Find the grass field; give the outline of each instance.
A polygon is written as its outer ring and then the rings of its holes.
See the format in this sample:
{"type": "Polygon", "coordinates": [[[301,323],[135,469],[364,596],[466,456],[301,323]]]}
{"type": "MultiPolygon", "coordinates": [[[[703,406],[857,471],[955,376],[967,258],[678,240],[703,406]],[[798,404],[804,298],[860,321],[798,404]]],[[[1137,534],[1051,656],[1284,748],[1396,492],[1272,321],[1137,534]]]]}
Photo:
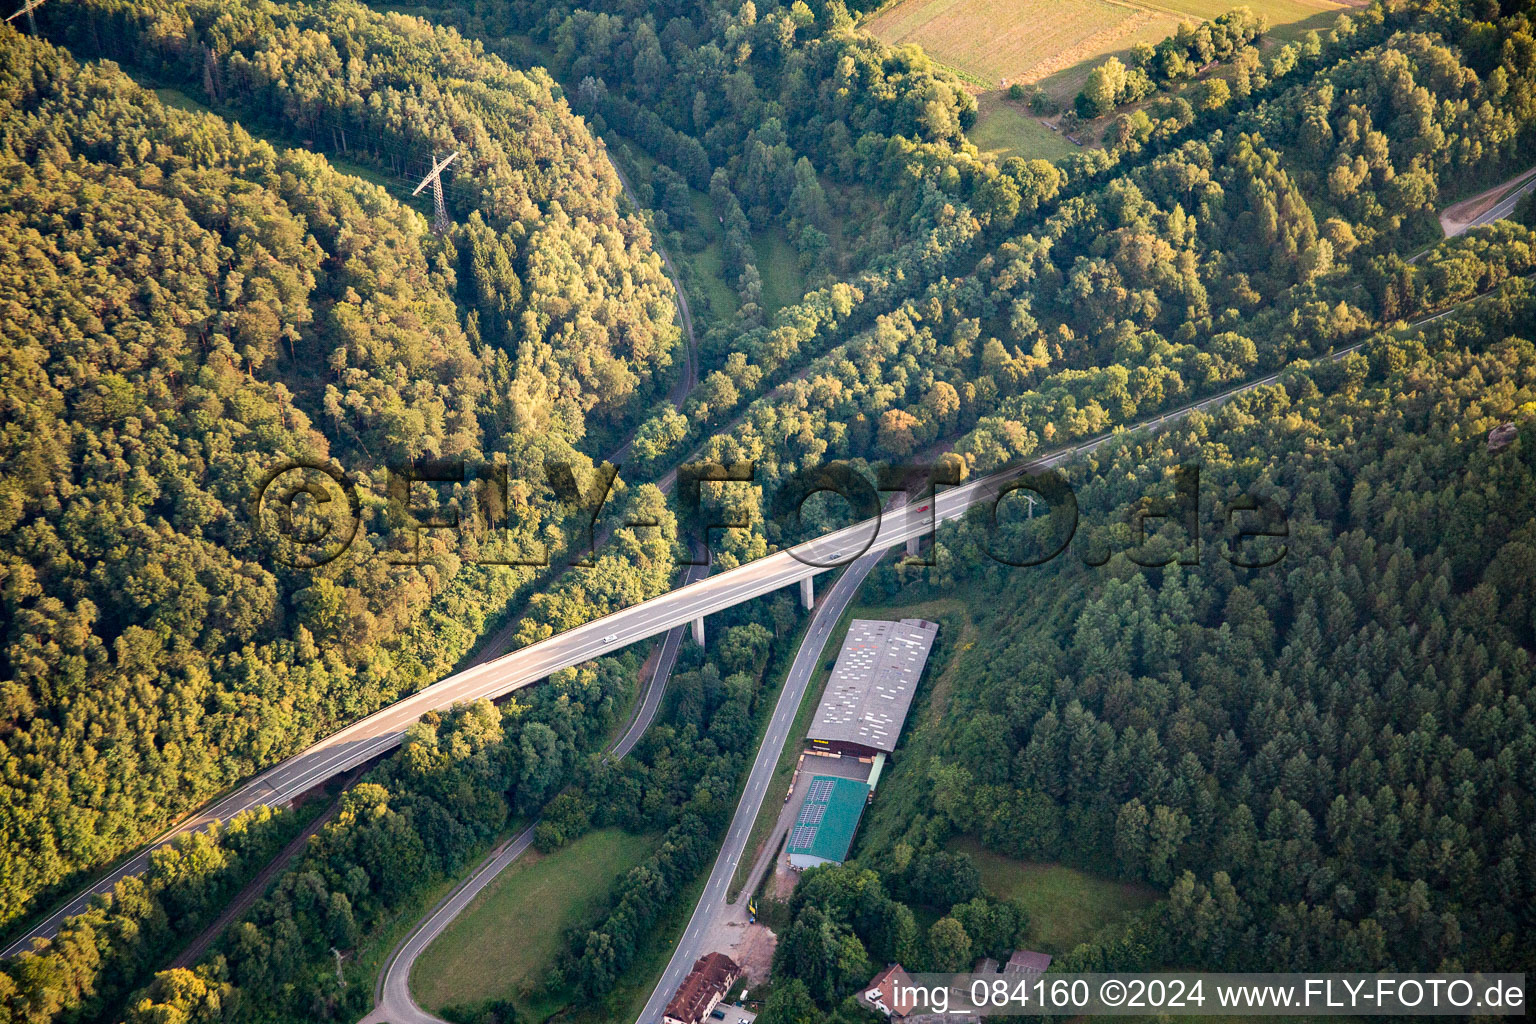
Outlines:
{"type": "Polygon", "coordinates": [[[711,200],[705,193],[690,189],[690,204],[699,223],[703,225],[707,242],[703,247],[684,256],[690,263],[692,272],[689,276],[690,300],[696,308],[700,303],[694,296],[702,297],[707,320],[720,320],[730,317],[739,308],[740,300],[735,290],[726,280],[721,232],[711,200]]]}
{"type": "Polygon", "coordinates": [[[1153,905],[1159,898],[1159,892],[1148,887],[1106,880],[1066,866],[1018,861],[987,850],[971,838],[953,842],[952,848],[969,853],[980,871],[985,889],[996,898],[1015,899],[1028,910],[1031,918],[1029,933],[1030,948],[1057,955],[1065,954],[1104,927],[1127,915],[1153,905]]]}
{"type": "Polygon", "coordinates": [[[800,301],[806,291],[806,281],[797,261],[797,255],[789,242],[783,226],[775,223],[768,230],[755,233],[752,242],[762,283],[762,306],[765,321],[780,308],[800,301]]]}
{"type": "Polygon", "coordinates": [[[895,44],[915,42],[937,59],[1000,89],[1002,80],[1034,82],[1095,55],[1126,48],[1148,33],[1160,39],[1178,26],[1179,14],[1101,0],[905,0],[881,11],[866,27],[880,39],[895,44]]]}
{"type": "Polygon", "coordinates": [[[186,111],[197,113],[210,113],[210,108],[180,90],[167,87],[160,87],[151,89],[164,105],[186,111]]]}
{"type": "Polygon", "coordinates": [[[1060,131],[1052,131],[1022,105],[1004,101],[997,93],[981,98],[978,122],[970,134],[971,141],[985,154],[997,160],[1015,154],[1055,161],[1079,149],[1066,140],[1060,131]]]}
{"type": "MultiPolygon", "coordinates": [[[[685,283],[697,317],[706,321],[725,319],[735,314],[740,304],[736,289],[724,277],[723,233],[713,204],[707,194],[690,187],[688,196],[699,226],[684,232],[684,249],[670,253],[675,261],[688,264],[685,283]]],[[[806,280],[782,226],[776,225],[753,235],[752,242],[762,283],[762,305],[765,320],[783,306],[801,301],[806,289],[806,280]]],[[[633,184],[651,181],[658,162],[636,142],[611,131],[607,134],[616,157],[621,144],[628,148],[631,177],[633,184]]]]}
{"type": "Polygon", "coordinates": [[[614,828],[592,832],[548,856],[530,850],[489,886],[420,957],[411,976],[411,990],[420,1004],[435,1011],[452,1004],[475,1004],[498,998],[518,998],[540,983],[558,951],[565,929],[585,921],[620,876],[646,858],[655,844],[654,838],[632,836],[614,828]]]}
{"type": "Polygon", "coordinates": [[[971,136],[977,147],[998,157],[1013,155],[1057,160],[1076,148],[1046,129],[1021,106],[1000,101],[1006,82],[1038,85],[1060,103],[1069,103],[1094,67],[1112,53],[1124,59],[1137,42],[1155,43],[1173,33],[1182,21],[1212,18],[1242,5],[1268,17],[1272,38],[1286,40],[1308,28],[1327,28],[1347,5],[1333,0],[963,0],[897,0],[874,13],[863,26],[888,45],[918,44],[935,60],[956,72],[979,97],[980,115],[971,136]]]}

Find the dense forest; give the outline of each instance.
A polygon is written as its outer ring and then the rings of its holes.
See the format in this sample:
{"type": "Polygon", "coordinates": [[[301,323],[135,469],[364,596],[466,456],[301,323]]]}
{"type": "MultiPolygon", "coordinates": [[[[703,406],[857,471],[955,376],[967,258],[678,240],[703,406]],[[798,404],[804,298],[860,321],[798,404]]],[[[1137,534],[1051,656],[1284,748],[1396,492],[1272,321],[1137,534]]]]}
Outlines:
{"type": "MultiPolygon", "coordinates": [[[[644,390],[627,402],[620,383],[660,374],[678,340],[670,294],[641,222],[617,210],[618,186],[585,130],[543,84],[483,57],[488,70],[513,81],[488,108],[542,125],[549,151],[519,150],[483,171],[509,212],[498,226],[472,215],[442,239],[381,188],[335,171],[322,156],[276,147],[219,118],[170,110],[110,65],[81,64],[62,51],[10,31],[2,37],[5,253],[4,430],[4,759],[0,915],[11,921],[53,885],[132,846],[217,790],[383,702],[443,676],[535,571],[478,564],[548,548],[557,564],[578,513],[546,484],[545,461],[567,462],[583,478],[592,461],[578,449],[585,417],[643,409],[644,390]],[[359,481],[366,525],[349,555],[314,573],[273,563],[246,511],[260,477],[282,456],[334,461],[359,481]],[[500,461],[517,485],[492,529],[426,532],[418,553],[408,521],[386,503],[387,466],[428,455],[500,461]],[[502,330],[482,331],[459,293],[480,264],[528,279],[502,330]],[[527,189],[538,178],[562,182],[539,206],[527,189]],[[514,259],[513,237],[540,239],[537,254],[514,259]]],[[[614,545],[578,583],[580,597],[542,594],[544,630],[667,585],[673,556],[662,531],[614,545]]],[[[474,52],[450,35],[350,8],[332,26],[361,53],[402,49],[396,73],[434,46],[474,52]]],[[[256,38],[314,53],[322,34],[296,26],[256,38]]],[[[612,503],[616,512],[660,497],[631,487],[612,503]]],[[[476,492],[468,484],[443,497],[472,517],[476,492]]],[[[432,489],[418,486],[412,501],[431,515],[432,489]]],[[[450,96],[470,126],[481,116],[450,96]]],[[[281,94],[251,87],[280,111],[281,94]]]]}
{"type": "Polygon", "coordinates": [[[211,923],[226,905],[298,829],[298,815],[259,808],[202,832],[188,835],[152,854],[149,868],[142,875],[125,878],[87,911],[69,919],[46,953],[6,962],[0,976],[0,1018],[9,1021],[83,1020],[104,1017],[166,963],[201,928],[211,923]]]}
{"type": "MultiPolygon", "coordinates": [[[[496,706],[482,702],[428,715],[412,729],[401,749],[342,795],[340,812],[310,843],[299,860],[198,965],[155,973],[155,953],[176,948],[164,931],[164,907],[216,908],[223,860],[213,855],[252,828],[244,822],[159,860],[149,881],[153,894],[166,887],[160,875],[184,881],[146,909],[135,884],[123,883],[97,914],[74,920],[66,938],[45,957],[23,956],[0,975],[0,1019],[20,1022],[118,1020],[131,1024],[184,1021],[356,1019],[369,1005],[372,978],[353,968],[338,976],[332,948],[352,950],[378,934],[432,884],[463,870],[511,819],[543,812],[536,842],[551,851],[594,827],[615,825],[635,834],[660,834],[655,855],[613,886],[604,915],[590,931],[573,933],[550,981],[553,992],[600,1003],[674,896],[709,860],[734,803],[735,776],[749,758],[758,720],[771,701],[759,700],[772,642],[797,621],[792,602],[779,596],[734,609],[708,653],[691,647],[670,686],[663,716],[629,758],[616,762],[596,751],[634,695],[639,659],[628,654],[558,673],[546,684],[496,706]],[[143,941],[124,926],[147,919],[143,941]]],[[[483,1007],[460,1007],[454,1018],[477,1019],[483,1007]]]]}
{"type": "Polygon", "coordinates": [[[1342,363],[1300,364],[1266,387],[1156,437],[1108,446],[1073,475],[1085,522],[1095,523],[1060,560],[1030,570],[1005,567],[986,552],[1025,541],[1025,519],[1004,538],[989,537],[979,516],[940,540],[949,576],[936,589],[984,588],[971,605],[986,654],[965,659],[930,762],[915,766],[925,811],[880,858],[896,864],[963,831],[1014,857],[1067,861],[1170,889],[1158,921],[1068,958],[1075,965],[1146,966],[1195,960],[1214,969],[1530,969],[1536,831],[1533,651],[1536,623],[1523,581],[1536,555],[1529,515],[1536,479],[1528,418],[1536,406],[1536,292],[1523,280],[1426,330],[1381,334],[1342,363]],[[1285,509],[1289,530],[1276,568],[1252,572],[1232,567],[1210,503],[1245,492],[1269,497],[1285,509]],[[1206,551],[1197,567],[1176,564],[1194,540],[1174,525],[1137,550],[1124,528],[1136,510],[1172,494],[1176,466],[1200,466],[1206,551]],[[1487,432],[1509,420],[1524,424],[1510,446],[1491,452],[1487,432]],[[1091,548],[1113,552],[1101,566],[1091,548]]]}
{"type": "Polygon", "coordinates": [[[1028,919],[985,898],[976,866],[950,842],[965,835],[1020,861],[1061,863],[1166,889],[1167,899],[1058,957],[1058,970],[1149,970],[1194,962],[1209,970],[1527,970],[1536,962],[1532,943],[1536,665],[1536,617],[1520,583],[1536,558],[1528,510],[1536,483],[1529,417],[1536,408],[1536,289],[1523,279],[1430,328],[1377,334],[1345,361],[1298,362],[1279,381],[1149,438],[1131,434],[1069,471],[1083,525],[1063,556],[1025,569],[1007,564],[1051,547],[1055,524],[1006,507],[1000,529],[982,509],[938,537],[938,570],[890,564],[872,584],[894,602],[965,593],[976,639],[958,654],[947,704],[903,746],[926,754],[897,761],[850,865],[807,872],[795,891],[774,963],[776,983],[761,1018],[774,1024],[861,1019],[850,997],[869,976],[857,951],[927,970],[961,970],[1028,919]],[[1286,510],[1275,567],[1254,571],[1233,566],[1234,534],[1212,507],[1247,493],[1286,510]],[[1195,537],[1175,518],[1136,529],[1137,514],[1174,505],[1181,467],[1199,466],[1202,493],[1195,537]],[[1523,424],[1504,448],[1488,445],[1487,432],[1510,420],[1523,424]],[[943,914],[923,935],[912,926],[912,909],[943,914]]]}
{"type": "MultiPolygon", "coordinates": [[[[1233,128],[1155,155],[1099,186],[1063,198],[1024,232],[1007,234],[966,276],[941,278],[852,336],[779,390],[748,405],[740,424],[711,438],[704,452],[725,463],[753,460],[766,493],[799,468],[837,458],[896,460],[947,446],[978,472],[1185,402],[1227,384],[1361,339],[1374,325],[1439,309],[1530,268],[1530,248],[1519,238],[1497,248],[1486,269],[1467,261],[1475,242],[1456,243],[1410,264],[1401,251],[1428,236],[1437,197],[1466,190],[1531,157],[1533,72],[1517,43],[1530,37],[1524,15],[1500,21],[1509,58],[1483,83],[1440,34],[1400,31],[1240,113],[1233,128]],[[1326,124],[1327,136],[1308,137],[1306,125],[1326,124]],[[1392,124],[1392,137],[1372,125],[1392,124]]],[[[1380,34],[1363,14],[1345,27],[1367,39],[1380,34]]],[[[750,554],[752,540],[734,531],[728,541],[750,554]]],[[[1373,6],[1378,18],[1406,16],[1373,6]]],[[[764,524],[767,542],[780,539],[764,524]]]]}
{"type": "Polygon", "coordinates": [[[1233,86],[1226,79],[1213,76],[1205,80],[1201,106],[1212,109],[1223,106],[1234,88],[1241,98],[1254,87],[1253,75],[1262,67],[1259,44],[1265,29],[1264,19],[1244,6],[1197,25],[1185,21],[1176,33],[1153,45],[1142,41],[1132,48],[1130,67],[1113,55],[1089,73],[1085,86],[1074,98],[1074,111],[1083,118],[1096,118],[1116,108],[1143,99],[1156,90],[1190,78],[1218,64],[1229,63],[1234,67],[1233,86]]]}
{"type": "MultiPolygon", "coordinates": [[[[497,400],[481,414],[506,434],[555,434],[575,444],[591,426],[626,418],[632,400],[652,398],[679,341],[671,292],[639,219],[619,210],[620,184],[592,136],[568,110],[546,73],[515,70],[452,31],[349,4],[193,3],[133,4],[91,0],[71,6],[57,35],[79,57],[107,57],[195,89],[251,126],[281,126],[298,142],[395,172],[426,171],[426,156],[463,152],[452,172],[454,207],[467,221],[439,258],[456,272],[452,296],[469,307],[466,331],[495,355],[485,370],[497,400]]],[[[341,405],[361,420],[378,419],[373,409],[341,396],[341,405]]]]}
{"type": "MultiPolygon", "coordinates": [[[[1260,22],[1235,14],[1095,72],[1082,113],[1106,116],[1105,147],[1052,163],[986,159],[967,138],[976,104],[956,78],[914,49],[891,50],[858,29],[844,4],[603,0],[420,7],[440,24],[348,2],[56,0],[37,11],[43,41],[0,28],[0,403],[0,592],[6,631],[0,655],[0,922],[14,922],[212,794],[352,719],[444,676],[498,623],[523,644],[670,587],[687,523],[651,483],[688,454],[757,467],[752,487],[705,485],[706,500],[747,528],[713,539],[724,568],[789,542],[764,498],[798,469],[841,458],[869,467],[931,456],[973,475],[1167,411],[1274,370],[1281,380],[1151,440],[1120,440],[1074,471],[1085,522],[1070,553],[1036,570],[1002,567],[988,552],[1040,539],[1041,523],[1011,521],[990,540],[976,519],[940,533],[931,568],[883,571],[892,598],[965,589],[984,645],[964,656],[927,763],[897,760],[893,779],[922,809],[846,867],[808,874],[784,913],[767,1024],[827,1019],[880,961],[941,969],[1011,944],[1027,925],[1018,907],[988,899],[956,835],[1019,858],[1060,860],[1168,890],[1158,910],[1064,958],[1067,965],[1493,969],[1532,963],[1532,793],[1530,439],[1536,234],[1510,222],[1441,243],[1435,212],[1536,159],[1536,32],[1523,5],[1485,0],[1378,0],[1295,42],[1264,47],[1260,22]],[[1214,537],[1200,567],[1137,565],[1124,513],[1173,490],[1174,467],[1196,461],[1211,494],[1263,493],[1286,510],[1291,530],[1278,568],[1235,570],[1214,537]],[[313,571],[274,562],[246,511],[256,484],[279,456],[339,464],[361,491],[362,530],[348,555],[313,571]],[[662,402],[682,355],[675,305],[645,219],[695,217],[689,189],[708,195],[740,306],[703,338],[701,382],[679,409],[662,402]],[[562,461],[581,479],[634,428],[633,452],[592,568],[565,572],[589,513],[544,471],[562,461]],[[390,466],[446,457],[504,465],[512,484],[499,506],[470,484],[414,490],[414,516],[390,503],[390,466]],[[750,236],[782,229],[810,283],[801,299],[765,314],[750,236]],[[659,160],[645,213],[628,203],[593,131],[620,131],[659,160]],[[448,231],[434,234],[410,181],[452,150],[448,231]],[[1230,88],[1166,93],[1215,60],[1230,88]],[[467,523],[454,534],[411,527],[450,509],[467,523]],[[1487,430],[1509,420],[1521,436],[1490,453],[1487,430]],[[551,567],[494,565],[544,548],[551,567]],[[173,110],[146,85],[204,108],[173,110]],[[1456,305],[1457,318],[1403,326],[1456,305]]],[[[166,914],[202,915],[279,841],[285,819],[235,823],[160,864],[0,974],[0,1020],[311,1021],[357,1014],[368,982],[341,986],[330,954],[377,936],[432,883],[463,869],[513,817],[542,813],[545,849],[605,824],[666,837],[589,930],[570,936],[549,985],[600,1005],[715,846],[761,710],[757,684],[794,631],[789,603],[735,614],[721,643],[683,665],[661,725],[618,767],[595,753],[631,692],[632,657],[575,668],[512,701],[432,715],[358,787],[302,859],[195,970],[163,973],[166,914]]],[[[809,511],[807,530],[842,524],[846,511],[829,502],[809,511]]]]}

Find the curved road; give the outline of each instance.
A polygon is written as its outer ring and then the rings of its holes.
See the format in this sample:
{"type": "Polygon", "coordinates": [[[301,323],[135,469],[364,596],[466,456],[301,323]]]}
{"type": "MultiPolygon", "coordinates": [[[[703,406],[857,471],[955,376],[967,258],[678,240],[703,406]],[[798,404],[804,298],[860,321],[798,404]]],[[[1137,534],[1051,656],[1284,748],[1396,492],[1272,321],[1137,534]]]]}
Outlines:
{"type": "Polygon", "coordinates": [[[1439,220],[1446,238],[1455,237],[1475,228],[1487,225],[1512,215],[1521,198],[1536,185],[1536,168],[1532,168],[1482,194],[1449,207],[1440,215],[1439,220]],[[1491,196],[1499,196],[1488,207],[1463,221],[1463,211],[1474,210],[1491,196]]]}
{"type": "MultiPolygon", "coordinates": [[[[660,1021],[663,1008],[697,959],[709,951],[702,946],[716,916],[727,911],[729,887],[771,783],[772,776],[805,693],[831,632],[866,578],[886,552],[883,533],[845,571],[817,608],[788,674],[719,853],[693,913],[639,1019],[640,1024],[660,1021]]],[[[418,958],[468,905],[532,844],[533,825],[492,851],[461,885],[443,899],[393,951],[377,982],[374,1008],[360,1024],[445,1024],[415,1004],[409,992],[409,976],[418,958]]],[[[683,626],[669,632],[653,682],[633,725],[613,750],[620,758],[630,751],[653,718],[682,639],[683,626]]],[[[1279,372],[1211,398],[1146,421],[1141,426],[1157,430],[1198,410],[1209,409],[1239,393],[1278,381],[1279,372]]],[[[1107,435],[987,479],[997,484],[1024,471],[1056,467],[1076,455],[1090,453],[1114,435],[1107,435]]],[[[953,490],[940,495],[933,505],[936,519],[955,519],[971,502],[952,508],[953,490]]],[[[897,518],[918,524],[926,532],[926,517],[898,514],[897,518]]],[[[1364,347],[1362,342],[1334,354],[1336,360],[1364,347]]],[[[1448,310],[1417,322],[1422,325],[1450,314],[1448,310]]],[[[860,529],[855,526],[832,536],[860,529]]]]}
{"type": "MultiPolygon", "coordinates": [[[[151,852],[174,838],[259,805],[285,803],[313,787],[399,745],[407,729],[424,713],[465,701],[498,697],[539,681],[554,672],[654,636],[726,608],[849,563],[866,551],[882,550],[931,532],[936,522],[959,518],[971,505],[993,499],[1000,486],[1026,472],[1050,467],[1092,451],[1116,435],[1110,433],[1015,467],[1007,468],[936,495],[927,514],[905,511],[882,515],[775,553],[591,621],[485,663],[472,666],[349,725],[251,779],[182,821],[33,927],[3,952],[11,957],[29,948],[33,939],[52,937],[65,917],[82,912],[95,894],[108,891],[120,878],[143,872],[151,852]]],[[[1127,426],[1127,430],[1164,425],[1217,406],[1236,395],[1277,381],[1278,372],[1127,426]]],[[[1413,323],[1418,326],[1452,313],[1455,308],[1413,323]]],[[[1336,359],[1361,348],[1362,342],[1333,354],[1336,359]]]]}
{"type": "MultiPolygon", "coordinates": [[[[658,1024],[668,1002],[698,958],[710,952],[703,944],[716,917],[731,912],[727,903],[728,887],[747,843],[803,693],[816,668],[830,631],[883,552],[874,550],[858,559],[838,581],[824,606],[819,609],[790,669],[790,676],[768,732],[754,762],[749,780],[702,895],[661,977],[637,1020],[637,1024],[658,1024]],[[785,708],[792,690],[797,694],[785,708]]],[[[1240,393],[1278,382],[1280,371],[1205,400],[1139,423],[1136,427],[1156,432],[1196,411],[1207,411],[1240,393]]],[[[1024,466],[1029,471],[1056,467],[1075,455],[1090,452],[1114,435],[1108,435],[1024,466]]],[[[1455,307],[1410,323],[1414,328],[1442,319],[1454,311],[1455,307]]],[[[1329,358],[1336,360],[1363,349],[1365,341],[1337,351],[1329,358]]],[[[945,509],[938,510],[942,519],[954,518],[945,509]]]]}
{"type": "MultiPolygon", "coordinates": [[[[330,743],[326,740],[239,787],[155,838],[136,855],[122,862],[5,948],[1,956],[12,957],[31,948],[34,939],[55,937],[65,918],[84,912],[93,896],[109,891],[121,878],[142,873],[148,866],[150,852],[184,834],[205,828],[214,820],[223,820],[255,805],[285,803],[305,790],[346,769],[334,767],[334,759],[319,761],[318,774],[292,763],[330,743]]],[[[672,261],[659,240],[652,240],[676,292],[679,314],[686,337],[684,372],[668,397],[679,407],[698,380],[697,340],[691,310],[672,261]]],[[[481,643],[468,671],[483,667],[508,646],[519,624],[514,618],[481,643]]],[[[631,202],[640,206],[622,169],[609,156],[609,162],[631,202]]],[[[633,433],[607,459],[616,464],[627,456],[633,437],[633,433]]],[[[665,493],[675,482],[675,471],[660,483],[665,493]]],[[[347,756],[346,763],[352,767],[375,755],[369,754],[359,759],[347,756]]],[[[397,744],[377,747],[377,754],[397,744]]],[[[684,582],[694,581],[691,572],[684,582]]]]}
{"type": "MultiPolygon", "coordinates": [[[[513,863],[531,846],[537,821],[492,850],[461,884],[444,897],[392,951],[375,985],[375,1007],[360,1024],[447,1024],[416,1005],[409,991],[409,977],[417,959],[460,913],[504,870],[513,863]]],[[[658,662],[629,727],[611,749],[616,758],[623,758],[631,751],[654,719],[683,642],[685,627],[672,628],[663,641],[658,662]]],[[[691,566],[684,582],[692,582],[706,572],[705,566],[691,566]]]]}

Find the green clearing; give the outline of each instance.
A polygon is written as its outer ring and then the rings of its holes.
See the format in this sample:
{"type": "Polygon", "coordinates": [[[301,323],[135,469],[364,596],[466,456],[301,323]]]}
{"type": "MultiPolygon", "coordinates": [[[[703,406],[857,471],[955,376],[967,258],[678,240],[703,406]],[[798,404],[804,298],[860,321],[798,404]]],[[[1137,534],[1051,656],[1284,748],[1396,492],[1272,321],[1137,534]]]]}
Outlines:
{"type": "MultiPolygon", "coordinates": [[[[400,904],[388,922],[366,937],[356,951],[345,960],[343,969],[348,984],[356,984],[372,989],[397,945],[411,932],[430,909],[451,892],[461,879],[457,877],[447,877],[440,880],[400,904]]],[[[508,821],[501,832],[470,858],[469,863],[477,864],[492,847],[527,826],[525,821],[514,819],[508,821]]]]}
{"type": "MultiPolygon", "coordinates": [[[[673,247],[671,254],[679,264],[690,296],[695,302],[694,314],[706,322],[732,317],[741,305],[736,290],[723,274],[723,229],[708,194],[689,187],[689,201],[698,224],[680,232],[682,247],[673,247]]],[[[763,314],[766,319],[779,309],[802,300],[807,284],[783,227],[776,224],[765,231],[755,232],[752,241],[762,283],[763,314]]],[[[633,140],[609,130],[610,152],[619,157],[627,149],[626,171],[637,188],[641,182],[652,183],[658,161],[633,140]]]]}
{"type": "Polygon", "coordinates": [[[1107,880],[1064,865],[1019,861],[988,850],[973,839],[963,838],[950,843],[950,848],[970,855],[980,871],[985,889],[996,898],[1015,899],[1030,913],[1029,941],[1032,948],[1055,955],[1061,955],[1093,937],[1099,930],[1157,902],[1161,894],[1149,887],[1107,880]]]}
{"type": "MultiPolygon", "coordinates": [[[[723,231],[708,194],[689,187],[689,202],[699,225],[680,232],[683,245],[671,247],[670,254],[677,265],[701,332],[709,323],[732,317],[740,305],[736,291],[724,277],[723,231]]],[[[633,185],[638,188],[641,182],[652,183],[658,161],[635,141],[611,130],[607,133],[610,154],[622,160],[633,185]]]]}
{"type": "Polygon", "coordinates": [[[752,242],[757,258],[758,268],[762,283],[762,303],[764,319],[768,319],[781,308],[799,302],[806,290],[805,277],[799,266],[796,252],[790,244],[782,224],[775,224],[766,231],[754,233],[752,242]]]}
{"type": "Polygon", "coordinates": [[[999,161],[1011,156],[1056,161],[1079,149],[1066,140],[1060,131],[1052,131],[1021,104],[1011,102],[994,95],[981,100],[978,120],[969,138],[985,155],[999,161]]]}
{"type": "Polygon", "coordinates": [[[687,256],[691,269],[690,280],[691,292],[702,297],[707,307],[706,318],[716,320],[724,319],[734,315],[740,304],[738,294],[725,279],[724,260],[720,235],[721,229],[712,203],[706,194],[690,188],[690,204],[696,217],[704,227],[707,243],[687,256]]]}
{"type": "Polygon", "coordinates": [[[164,105],[193,113],[211,113],[210,108],[187,94],[177,89],[166,87],[156,87],[151,90],[164,105]]]}
{"type": "Polygon", "coordinates": [[[865,26],[878,38],[890,44],[916,43],[937,60],[985,84],[985,89],[1003,88],[1001,80],[1034,82],[1074,65],[1132,45],[1143,38],[1162,39],[1176,28],[1181,15],[1138,3],[1122,3],[1105,0],[903,0],[873,16],[865,26]]]}
{"type": "MultiPolygon", "coordinates": [[[[682,933],[702,894],[709,872],[705,871],[676,896],[670,913],[657,927],[639,940],[639,948],[634,962],[602,1004],[566,1007],[558,1015],[559,1024],[611,1024],[615,1021],[637,1020],[669,961],[678,936],[682,933]]],[[[550,1020],[549,1016],[539,1016],[536,1020],[550,1020]]]]}
{"type": "Polygon", "coordinates": [[[327,152],[324,157],[339,172],[357,177],[387,190],[400,201],[407,205],[413,205],[430,216],[431,212],[431,204],[420,200],[419,196],[414,203],[404,191],[398,179],[391,178],[378,170],[327,152]]]}
{"type": "Polygon", "coordinates": [[[548,856],[531,850],[504,871],[419,958],[411,977],[411,990],[421,1005],[435,1011],[452,1004],[475,1004],[499,998],[521,999],[539,984],[557,954],[566,930],[584,922],[619,878],[651,854],[656,838],[631,836],[617,829],[597,829],[548,856]]]}

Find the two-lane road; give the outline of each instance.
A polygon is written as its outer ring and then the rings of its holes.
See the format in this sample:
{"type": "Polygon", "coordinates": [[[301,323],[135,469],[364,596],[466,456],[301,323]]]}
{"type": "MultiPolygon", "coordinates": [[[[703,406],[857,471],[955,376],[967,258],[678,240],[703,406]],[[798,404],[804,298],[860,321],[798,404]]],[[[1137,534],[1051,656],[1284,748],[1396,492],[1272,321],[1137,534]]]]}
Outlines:
{"type": "MultiPolygon", "coordinates": [[[[814,671],[831,630],[883,551],[878,540],[839,580],[809,630],[791,668],[786,687],[728,831],[724,845],[682,937],[636,1024],[658,1024],[669,1000],[699,957],[711,951],[702,945],[716,916],[729,912],[726,904],[727,890],[761,807],[762,801],[805,688],[814,671]]],[[[1133,428],[1156,432],[1197,412],[1209,411],[1243,392],[1277,383],[1282,373],[1276,372],[1172,411],[1141,421],[1133,428]]],[[[988,493],[972,500],[986,500],[1006,481],[1024,473],[1056,468],[1073,458],[1092,452],[1116,435],[1109,434],[976,482],[987,485],[988,493]]],[[[965,508],[954,509],[950,492],[944,493],[934,508],[939,520],[955,519],[965,508]]],[[[1450,315],[1454,308],[1416,320],[1407,326],[1420,327],[1450,315]]],[[[1365,341],[1338,350],[1327,358],[1337,360],[1363,349],[1365,341]]]]}
{"type": "Polygon", "coordinates": [[[1445,238],[1453,238],[1475,228],[1485,226],[1512,215],[1523,196],[1536,187],[1536,168],[1533,168],[1479,195],[1452,205],[1442,212],[1439,219],[1445,238]]]}
{"type": "MultiPolygon", "coordinates": [[[[703,580],[696,581],[455,674],[350,725],[253,778],[167,832],[27,932],[4,951],[9,957],[30,948],[33,937],[53,937],[65,917],[83,912],[94,894],[109,891],[120,878],[145,871],[151,851],[178,836],[262,804],[284,804],[311,788],[399,745],[408,727],[424,714],[459,702],[498,697],[541,680],[552,673],[816,575],[838,565],[848,564],[861,552],[883,550],[930,532],[936,523],[960,517],[971,505],[991,500],[1002,485],[1024,473],[1053,467],[1091,452],[1115,436],[1113,432],[938,493],[928,514],[907,510],[882,515],[764,557],[703,580]]],[[[1277,381],[1279,374],[1272,374],[1128,426],[1126,430],[1171,425],[1197,410],[1210,410],[1239,394],[1277,381]]],[[[1359,343],[1334,353],[1335,359],[1361,348],[1359,343]]],[[[1449,315],[1449,310],[1416,322],[1415,326],[1449,315]]]]}
{"type": "MultiPolygon", "coordinates": [[[[374,1009],[359,1024],[447,1024],[418,1006],[410,994],[409,977],[417,959],[498,875],[523,855],[532,843],[536,822],[492,850],[463,882],[442,899],[391,952],[376,984],[374,1009]]],[[[678,658],[686,627],[674,627],[663,640],[657,664],[631,723],[610,751],[617,759],[627,756],[653,721],[678,658]]],[[[706,567],[692,566],[687,577],[689,582],[703,577],[706,567]]]]}
{"type": "Polygon", "coordinates": [[[772,776],[822,652],[837,623],[870,572],[884,556],[886,549],[873,547],[847,568],[817,609],[789,671],[722,846],[696,907],[661,977],[639,1018],[640,1022],[659,1022],[667,1003],[699,957],[711,951],[703,947],[714,917],[725,910],[730,884],[772,782],[772,776]]]}

